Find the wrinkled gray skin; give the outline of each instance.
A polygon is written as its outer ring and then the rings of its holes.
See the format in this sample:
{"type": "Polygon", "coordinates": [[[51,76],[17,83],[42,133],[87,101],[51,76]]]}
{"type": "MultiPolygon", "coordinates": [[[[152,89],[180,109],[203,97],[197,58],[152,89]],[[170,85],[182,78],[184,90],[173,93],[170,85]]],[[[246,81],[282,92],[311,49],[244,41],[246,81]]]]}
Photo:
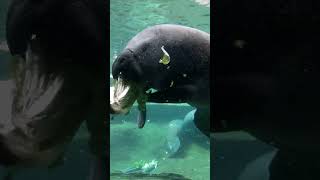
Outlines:
{"type": "MultiPolygon", "coordinates": [[[[115,86],[119,85],[119,78],[123,82],[122,86],[126,86],[132,87],[126,96],[127,100],[116,106],[111,104],[111,113],[120,113],[119,109],[127,109],[128,112],[134,101],[145,98],[147,102],[164,103],[188,103],[197,108],[195,115],[195,124],[203,133],[209,136],[210,132],[210,115],[209,111],[210,101],[209,84],[210,34],[196,29],[178,25],[163,24],[147,28],[132,38],[124,49],[113,63],[112,72],[113,77],[116,81],[115,86]],[[162,45],[170,56],[170,63],[166,65],[158,62],[165,55],[161,49],[162,45]],[[158,92],[150,93],[145,93],[150,88],[154,89],[158,92]]],[[[141,114],[145,114],[146,109],[140,113],[138,124],[141,129],[144,125],[145,117],[141,114]]]]}

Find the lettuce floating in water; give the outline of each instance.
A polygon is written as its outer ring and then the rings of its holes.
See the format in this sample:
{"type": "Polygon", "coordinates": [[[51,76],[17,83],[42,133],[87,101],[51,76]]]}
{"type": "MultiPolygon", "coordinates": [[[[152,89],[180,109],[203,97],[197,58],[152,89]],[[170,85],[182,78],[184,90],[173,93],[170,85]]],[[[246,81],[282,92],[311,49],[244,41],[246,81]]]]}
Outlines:
{"type": "Polygon", "coordinates": [[[127,174],[119,172],[115,173],[111,173],[110,175],[110,178],[113,180],[192,180],[190,179],[185,177],[181,175],[172,173],[167,173],[153,174],[149,174],[137,173],[127,174]]]}
{"type": "Polygon", "coordinates": [[[158,162],[159,161],[153,160],[149,163],[145,163],[142,168],[142,172],[145,173],[149,173],[155,169],[157,168],[158,162]]]}
{"type": "Polygon", "coordinates": [[[143,173],[145,174],[150,173],[157,168],[158,162],[159,161],[153,160],[150,162],[149,163],[145,161],[140,160],[140,161],[135,162],[133,167],[128,168],[120,172],[127,174],[138,173],[143,173]]]}

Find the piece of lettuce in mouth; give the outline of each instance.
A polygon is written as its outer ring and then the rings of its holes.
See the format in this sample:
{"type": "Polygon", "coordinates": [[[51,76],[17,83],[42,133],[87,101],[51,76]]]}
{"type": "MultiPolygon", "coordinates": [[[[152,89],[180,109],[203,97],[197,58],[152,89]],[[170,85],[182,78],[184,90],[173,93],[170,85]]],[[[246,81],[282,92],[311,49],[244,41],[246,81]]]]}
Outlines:
{"type": "Polygon", "coordinates": [[[137,99],[139,97],[140,91],[139,87],[134,83],[126,82],[123,79],[119,78],[116,81],[114,86],[112,87],[110,87],[110,105],[113,109],[116,112],[122,114],[126,114],[137,99]]]}
{"type": "Polygon", "coordinates": [[[115,114],[127,114],[135,102],[136,102],[137,100],[139,113],[138,118],[138,127],[142,129],[144,125],[146,120],[146,108],[147,96],[146,94],[138,84],[131,82],[126,82],[120,78],[116,81],[116,82],[114,87],[110,87],[110,106],[115,114]]]}

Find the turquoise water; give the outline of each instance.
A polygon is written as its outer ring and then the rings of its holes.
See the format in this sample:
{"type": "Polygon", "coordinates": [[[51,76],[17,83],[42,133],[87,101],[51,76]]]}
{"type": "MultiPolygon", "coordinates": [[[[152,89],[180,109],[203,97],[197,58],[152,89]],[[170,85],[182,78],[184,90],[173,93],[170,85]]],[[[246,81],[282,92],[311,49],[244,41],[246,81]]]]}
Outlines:
{"type": "MultiPolygon", "coordinates": [[[[183,145],[177,156],[170,158],[165,157],[165,141],[168,134],[168,129],[169,123],[173,120],[182,120],[187,113],[193,109],[193,108],[185,104],[177,105],[166,105],[148,104],[147,123],[143,129],[138,129],[136,122],[137,116],[136,106],[129,115],[117,117],[111,124],[110,135],[110,172],[114,172],[134,166],[136,162],[143,161],[150,161],[154,159],[159,161],[158,166],[152,173],[176,173],[195,180],[206,180],[210,179],[210,159],[209,140],[199,132],[187,134],[184,138],[183,145]]],[[[110,51],[110,65],[126,44],[134,35],[146,28],[153,25],[167,23],[184,25],[200,29],[210,33],[210,11],[208,6],[201,5],[191,0],[129,0],[125,1],[111,0],[110,51]]]]}

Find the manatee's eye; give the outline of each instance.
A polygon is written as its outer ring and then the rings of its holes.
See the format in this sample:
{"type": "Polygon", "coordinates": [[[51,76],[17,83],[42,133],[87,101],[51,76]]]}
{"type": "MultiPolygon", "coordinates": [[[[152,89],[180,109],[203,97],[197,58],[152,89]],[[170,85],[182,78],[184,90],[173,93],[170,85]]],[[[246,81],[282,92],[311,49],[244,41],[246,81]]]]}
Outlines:
{"type": "Polygon", "coordinates": [[[123,63],[125,59],[124,57],[119,57],[117,60],[119,64],[123,63]]]}
{"type": "Polygon", "coordinates": [[[134,81],[139,81],[141,78],[141,70],[138,62],[131,50],[126,49],[128,50],[123,51],[118,57],[113,64],[112,72],[114,78],[118,78],[120,72],[122,72],[121,78],[134,81]]]}

